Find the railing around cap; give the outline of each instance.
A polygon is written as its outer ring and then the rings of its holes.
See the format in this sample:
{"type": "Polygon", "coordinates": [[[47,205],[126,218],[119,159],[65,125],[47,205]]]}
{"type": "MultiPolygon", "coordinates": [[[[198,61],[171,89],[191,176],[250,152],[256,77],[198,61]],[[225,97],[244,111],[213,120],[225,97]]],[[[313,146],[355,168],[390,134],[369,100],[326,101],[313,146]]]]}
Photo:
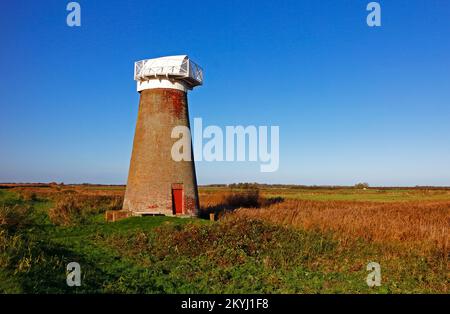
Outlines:
{"type": "Polygon", "coordinates": [[[189,59],[185,59],[181,65],[149,66],[149,62],[152,60],[143,60],[135,62],[134,77],[135,81],[141,81],[146,80],[153,77],[164,76],[169,75],[187,79],[189,78],[194,80],[201,84],[203,83],[203,69],[194,62],[189,59]]]}

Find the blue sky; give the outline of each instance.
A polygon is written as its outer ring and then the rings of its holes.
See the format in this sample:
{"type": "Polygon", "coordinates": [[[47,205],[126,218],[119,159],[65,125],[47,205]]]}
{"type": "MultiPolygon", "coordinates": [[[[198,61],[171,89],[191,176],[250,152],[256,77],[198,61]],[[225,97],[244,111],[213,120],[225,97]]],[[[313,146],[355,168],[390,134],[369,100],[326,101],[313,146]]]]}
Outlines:
{"type": "Polygon", "coordinates": [[[126,183],[139,99],[133,79],[133,62],[141,59],[176,54],[187,54],[205,69],[205,85],[189,93],[190,118],[201,117],[206,125],[278,125],[280,129],[280,166],[277,172],[260,174],[258,162],[197,162],[198,183],[254,182],[312,184],[353,184],[362,180],[372,185],[450,185],[450,2],[445,0],[381,1],[382,23],[381,28],[369,28],[366,23],[368,1],[353,0],[267,1],[80,1],[82,26],[71,28],[66,25],[66,0],[41,1],[3,1],[0,5],[0,67],[2,75],[0,87],[0,182],[7,182],[126,183]]]}

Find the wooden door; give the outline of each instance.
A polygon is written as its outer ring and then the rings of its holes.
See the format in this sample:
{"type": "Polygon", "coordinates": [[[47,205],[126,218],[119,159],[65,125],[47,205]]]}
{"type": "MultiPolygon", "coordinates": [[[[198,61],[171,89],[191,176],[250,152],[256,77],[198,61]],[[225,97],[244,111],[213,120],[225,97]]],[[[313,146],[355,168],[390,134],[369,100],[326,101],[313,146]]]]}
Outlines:
{"type": "Polygon", "coordinates": [[[182,188],[172,188],[172,192],[173,210],[175,215],[178,215],[183,214],[183,193],[184,195],[183,190],[182,188]]]}

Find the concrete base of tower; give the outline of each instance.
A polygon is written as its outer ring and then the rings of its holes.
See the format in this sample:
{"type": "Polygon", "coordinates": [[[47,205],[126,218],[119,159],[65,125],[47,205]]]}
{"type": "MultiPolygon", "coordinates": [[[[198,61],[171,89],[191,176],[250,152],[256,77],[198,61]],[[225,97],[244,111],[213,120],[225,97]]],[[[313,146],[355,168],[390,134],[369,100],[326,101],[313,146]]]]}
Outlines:
{"type": "Polygon", "coordinates": [[[192,215],[178,214],[177,215],[173,214],[165,214],[158,212],[132,212],[132,216],[138,217],[153,216],[165,216],[169,217],[188,218],[192,218],[197,217],[196,215],[192,215]]]}
{"type": "Polygon", "coordinates": [[[114,222],[128,218],[133,217],[157,216],[168,216],[182,218],[193,218],[197,216],[193,215],[186,215],[180,214],[176,215],[170,214],[164,214],[160,212],[132,212],[128,210],[122,210],[110,210],[106,211],[105,216],[105,220],[108,222],[114,222]]]}

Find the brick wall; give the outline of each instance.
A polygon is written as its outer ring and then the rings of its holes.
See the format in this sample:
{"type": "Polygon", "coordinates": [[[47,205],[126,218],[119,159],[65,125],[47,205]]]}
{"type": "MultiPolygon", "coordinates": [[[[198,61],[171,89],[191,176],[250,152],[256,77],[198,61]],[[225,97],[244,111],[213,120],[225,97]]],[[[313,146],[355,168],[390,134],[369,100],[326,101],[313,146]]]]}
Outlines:
{"type": "Polygon", "coordinates": [[[194,216],[198,215],[198,196],[194,161],[172,161],[171,150],[173,143],[178,139],[171,139],[172,128],[179,125],[189,126],[187,96],[185,92],[173,89],[148,89],[141,92],[138,115],[131,159],[123,209],[139,214],[149,213],[171,215],[173,214],[172,196],[172,185],[179,187],[182,186],[184,191],[184,214],[194,216]]]}

